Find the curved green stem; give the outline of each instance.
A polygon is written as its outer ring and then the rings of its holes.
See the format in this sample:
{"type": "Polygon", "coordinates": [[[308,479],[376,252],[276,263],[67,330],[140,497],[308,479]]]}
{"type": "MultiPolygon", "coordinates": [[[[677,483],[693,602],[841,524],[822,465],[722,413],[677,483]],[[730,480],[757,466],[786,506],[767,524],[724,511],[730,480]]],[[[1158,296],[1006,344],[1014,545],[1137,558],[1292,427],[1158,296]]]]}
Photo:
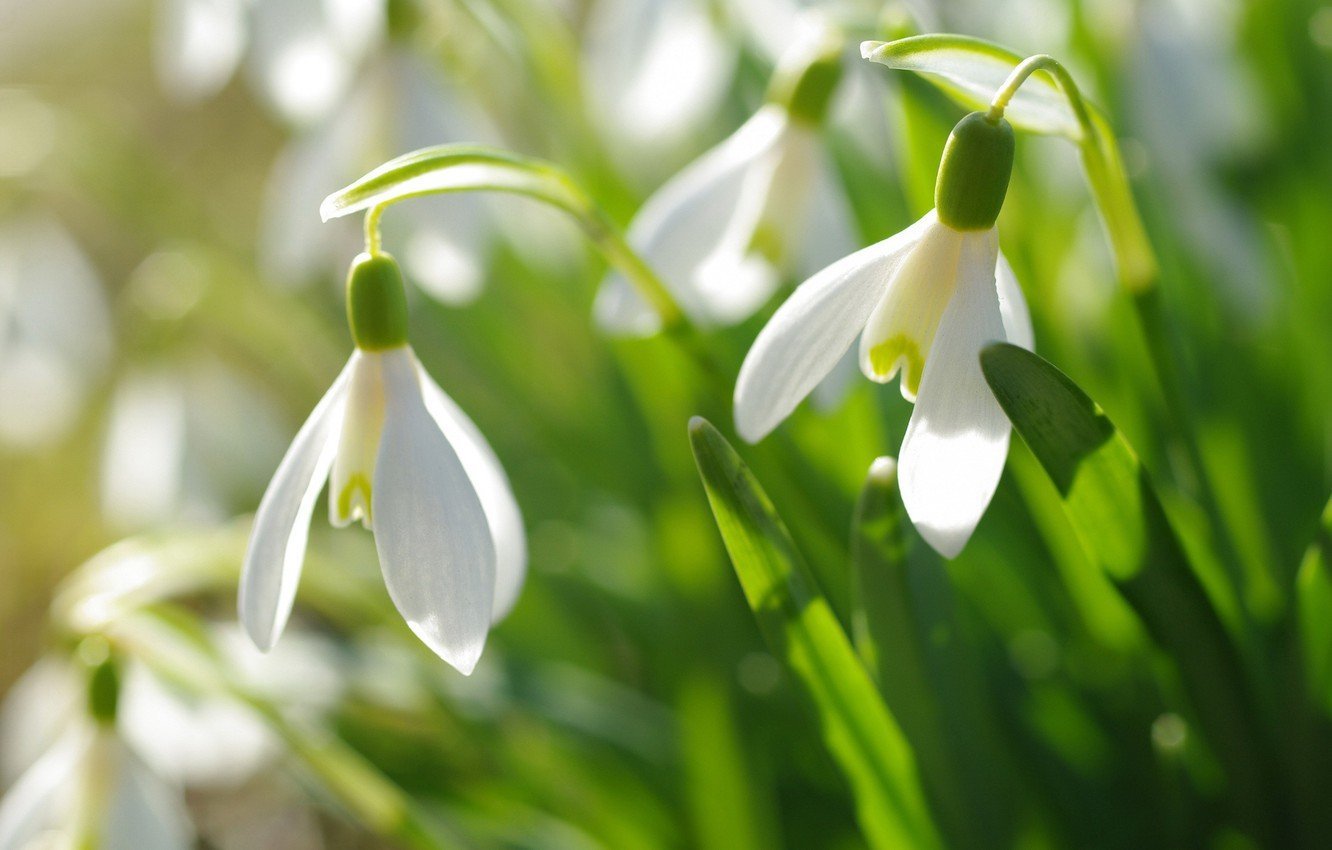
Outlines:
{"type": "Polygon", "coordinates": [[[386,206],[381,204],[370,208],[366,213],[364,221],[365,251],[373,257],[382,254],[382,237],[380,225],[380,221],[386,206]]]}
{"type": "Polygon", "coordinates": [[[1121,284],[1135,296],[1155,288],[1158,275],[1158,264],[1133,197],[1116,139],[1107,122],[1087,105],[1070,73],[1059,61],[1046,54],[1037,54],[1027,58],[1017,65],[994,95],[987,116],[992,122],[1000,118],[1022,84],[1038,71],[1048,72],[1064,95],[1081,129],[1080,154],[1090,189],[1107,231],[1121,284]]]}

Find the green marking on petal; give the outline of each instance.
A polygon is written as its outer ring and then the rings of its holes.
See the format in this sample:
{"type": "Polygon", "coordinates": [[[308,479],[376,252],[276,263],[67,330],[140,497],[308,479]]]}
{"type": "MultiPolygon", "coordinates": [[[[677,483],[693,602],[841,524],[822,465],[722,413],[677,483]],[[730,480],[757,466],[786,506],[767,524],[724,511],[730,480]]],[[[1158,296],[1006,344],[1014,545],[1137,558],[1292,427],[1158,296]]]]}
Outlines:
{"type": "Polygon", "coordinates": [[[924,362],[918,343],[904,334],[897,334],[875,345],[871,350],[869,356],[871,368],[877,376],[886,380],[892,376],[900,361],[905,361],[902,383],[913,397],[917,394],[923,372],[924,362]]]}
{"type": "Polygon", "coordinates": [[[785,246],[783,238],[779,228],[767,219],[762,219],[758,224],[748,246],[748,252],[757,254],[775,267],[780,268],[784,262],[785,246]]]}
{"type": "Polygon", "coordinates": [[[371,513],[371,484],[368,478],[362,473],[354,473],[349,478],[347,482],[339,493],[337,501],[337,507],[340,518],[349,522],[351,518],[351,507],[354,494],[359,490],[363,495],[363,503],[365,507],[364,521],[368,523],[373,521],[371,513]]]}

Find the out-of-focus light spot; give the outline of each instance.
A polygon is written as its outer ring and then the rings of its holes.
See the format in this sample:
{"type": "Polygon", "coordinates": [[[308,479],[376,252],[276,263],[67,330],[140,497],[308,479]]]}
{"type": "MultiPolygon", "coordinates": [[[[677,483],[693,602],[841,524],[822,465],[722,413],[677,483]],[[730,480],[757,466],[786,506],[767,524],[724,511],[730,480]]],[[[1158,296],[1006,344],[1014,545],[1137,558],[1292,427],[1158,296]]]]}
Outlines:
{"type": "Polygon", "coordinates": [[[450,305],[465,305],[475,300],[483,288],[484,272],[474,252],[446,238],[443,234],[429,230],[418,230],[409,238],[404,255],[409,278],[435,299],[450,305]]]}
{"type": "Polygon", "coordinates": [[[1011,662],[1020,675],[1029,680],[1039,680],[1047,678],[1055,672],[1059,664],[1060,653],[1058,645],[1048,633],[1041,630],[1032,629],[1019,632],[1009,641],[1009,653],[1011,662]]]}
{"type": "Polygon", "coordinates": [[[102,510],[109,523],[124,531],[142,528],[171,518],[180,498],[185,432],[185,408],[183,396],[176,382],[165,376],[130,375],[122,383],[112,400],[102,472],[101,488],[102,510]]]}
{"type": "Polygon", "coordinates": [[[270,94],[280,109],[294,120],[308,122],[326,114],[345,87],[349,71],[345,60],[328,38],[314,33],[293,40],[281,50],[269,73],[268,81],[270,94]]]}
{"type": "Polygon", "coordinates": [[[78,412],[82,394],[81,384],[67,366],[58,359],[36,349],[25,347],[7,351],[0,363],[0,442],[28,449],[55,442],[67,432],[78,412]]]}
{"type": "Polygon", "coordinates": [[[150,318],[165,321],[179,320],[198,302],[205,288],[204,272],[185,253],[166,251],[151,254],[132,272],[127,286],[131,302],[150,318]]]}
{"type": "Polygon", "coordinates": [[[1315,11],[1309,20],[1309,28],[1310,36],[1315,45],[1325,50],[1332,51],[1332,6],[1324,6],[1315,11]]]}
{"type": "Polygon", "coordinates": [[[53,110],[41,100],[23,89],[0,89],[0,177],[19,177],[29,173],[38,167],[54,147],[57,121],[53,110]]]}
{"type": "Polygon", "coordinates": [[[244,13],[241,0],[166,0],[162,5],[156,48],[156,62],[159,79],[164,90],[173,97],[186,101],[201,99],[216,93],[228,82],[236,68],[245,44],[244,13]]]}
{"type": "Polygon", "coordinates": [[[767,652],[751,652],[742,657],[737,666],[737,678],[742,688],[755,695],[765,696],[774,692],[781,682],[782,672],[779,663],[767,652]]]}
{"type": "Polygon", "coordinates": [[[1153,723],[1151,729],[1151,737],[1153,744],[1159,751],[1169,754],[1175,754],[1181,751],[1187,742],[1188,730],[1188,725],[1180,716],[1174,713],[1163,713],[1153,723]]]}

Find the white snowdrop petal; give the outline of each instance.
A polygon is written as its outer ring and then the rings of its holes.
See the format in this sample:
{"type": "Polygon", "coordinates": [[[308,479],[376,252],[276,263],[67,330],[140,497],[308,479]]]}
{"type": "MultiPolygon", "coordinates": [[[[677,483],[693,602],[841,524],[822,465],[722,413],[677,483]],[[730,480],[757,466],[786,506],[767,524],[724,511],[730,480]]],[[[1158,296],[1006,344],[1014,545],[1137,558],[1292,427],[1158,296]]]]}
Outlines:
{"type": "Polygon", "coordinates": [[[993,276],[997,258],[997,241],[993,230],[966,234],[962,247],[955,293],[943,316],[925,365],[918,398],[900,453],[900,487],[907,514],[928,543],[947,558],[960,553],[994,494],[1006,457],[1011,427],[982,376],[978,353],[985,344],[1006,338],[993,276]]]}
{"type": "MultiPolygon", "coordinates": [[[[627,239],[657,273],[690,317],[707,316],[706,308],[690,284],[699,265],[717,250],[737,209],[751,168],[762,161],[780,142],[789,124],[784,111],[770,105],[760,110],[726,140],[680,171],[646,201],[628,229],[627,239]]],[[[629,281],[616,271],[606,277],[597,296],[594,312],[599,325],[609,333],[624,335],[648,335],[660,329],[659,318],[629,281]]]]}
{"type": "Polygon", "coordinates": [[[1000,309],[1007,341],[1027,350],[1034,350],[1034,333],[1029,309],[1024,295],[1010,264],[1001,251],[996,267],[996,283],[1000,309]]]}
{"type": "Polygon", "coordinates": [[[906,230],[837,261],[802,283],[778,310],[757,337],[739,372],[734,399],[736,427],[742,439],[757,443],[781,422],[834,366],[864,326],[870,312],[897,267],[935,219],[932,211],[906,230]]]}
{"type": "Polygon", "coordinates": [[[101,847],[105,850],[189,850],[195,846],[195,834],[189,819],[181,789],[153,773],[134,757],[120,741],[111,738],[102,743],[113,751],[117,781],[103,822],[101,847]]]}
{"type": "Polygon", "coordinates": [[[241,576],[238,607],[241,621],[252,640],[262,650],[270,649],[284,628],[292,607],[308,540],[309,526],[316,500],[329,474],[342,421],[348,379],[354,360],[349,362],[299,431],[263,496],[256,514],[241,576]]]}
{"type": "Polygon", "coordinates": [[[41,756],[15,783],[0,802],[0,850],[25,850],[45,830],[61,825],[67,818],[67,812],[78,769],[87,753],[89,742],[88,729],[79,727],[65,736],[41,756]]]}
{"type": "Polygon", "coordinates": [[[527,545],[521,512],[501,463],[478,428],[455,403],[418,364],[418,369],[426,408],[456,452],[479,497],[488,520],[496,556],[496,575],[492,622],[501,620],[515,605],[526,574],[527,560],[527,545]]]}
{"type": "Polygon", "coordinates": [[[373,486],[372,508],[375,518],[375,536],[381,567],[391,598],[412,629],[433,651],[465,675],[471,672],[482,652],[491,620],[495,587],[495,551],[485,510],[461,460],[425,407],[414,358],[408,347],[384,352],[386,411],[373,486]]]}

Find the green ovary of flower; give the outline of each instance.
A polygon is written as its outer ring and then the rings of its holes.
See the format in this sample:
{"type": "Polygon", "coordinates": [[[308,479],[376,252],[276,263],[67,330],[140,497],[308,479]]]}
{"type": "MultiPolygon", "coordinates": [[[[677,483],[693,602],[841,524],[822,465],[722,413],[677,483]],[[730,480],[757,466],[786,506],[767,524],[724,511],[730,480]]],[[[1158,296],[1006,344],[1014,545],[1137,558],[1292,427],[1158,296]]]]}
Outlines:
{"type": "Polygon", "coordinates": [[[378,351],[406,345],[408,317],[403,279],[397,263],[390,255],[382,253],[373,255],[362,253],[353,261],[347,281],[346,302],[348,321],[354,341],[359,348],[366,351],[378,351]]]}
{"type": "Polygon", "coordinates": [[[913,397],[917,394],[923,373],[924,361],[917,342],[904,334],[897,334],[875,345],[869,352],[871,367],[876,374],[885,380],[890,379],[900,362],[904,361],[902,384],[913,397]]]}
{"type": "Polygon", "coordinates": [[[373,523],[373,518],[371,496],[372,489],[370,480],[363,473],[353,473],[339,492],[337,500],[337,515],[349,522],[352,515],[353,501],[357,492],[361,492],[364,508],[364,522],[368,525],[373,523]]]}

